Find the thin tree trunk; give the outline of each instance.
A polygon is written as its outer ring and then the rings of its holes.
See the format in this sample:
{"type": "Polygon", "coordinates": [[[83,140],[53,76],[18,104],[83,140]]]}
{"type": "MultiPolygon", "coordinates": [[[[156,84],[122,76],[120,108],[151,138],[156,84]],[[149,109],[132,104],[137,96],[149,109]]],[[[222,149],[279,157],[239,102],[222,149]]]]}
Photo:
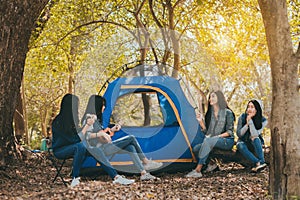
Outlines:
{"type": "Polygon", "coordinates": [[[174,62],[173,64],[174,68],[172,72],[172,77],[177,78],[178,76],[178,72],[180,69],[180,62],[181,64],[180,57],[181,55],[180,50],[180,44],[179,39],[176,35],[175,28],[174,15],[174,11],[175,5],[173,8],[170,1],[169,0],[167,4],[169,21],[170,35],[174,52],[174,62]]]}
{"type": "Polygon", "coordinates": [[[24,79],[22,81],[21,88],[22,102],[23,114],[24,126],[24,130],[25,134],[24,136],[25,144],[29,144],[28,141],[29,143],[28,130],[28,118],[26,109],[26,105],[25,90],[24,79]]]}
{"type": "MultiPolygon", "coordinates": [[[[146,1],[147,0],[144,0],[141,4],[140,6],[135,8],[136,12],[134,14],[136,21],[138,29],[139,28],[138,37],[137,37],[139,41],[138,42],[140,46],[140,54],[141,52],[140,59],[142,65],[143,65],[146,59],[148,51],[149,51],[150,47],[150,35],[148,31],[147,32],[147,27],[140,21],[139,14],[143,6],[145,5],[146,1]]],[[[146,126],[150,125],[151,121],[150,112],[150,99],[148,95],[143,93],[142,94],[142,100],[144,108],[144,126],[146,126]]],[[[140,72],[141,76],[144,76],[144,67],[142,67],[140,72]]]]}
{"type": "Polygon", "coordinates": [[[40,116],[41,114],[41,123],[42,135],[43,137],[47,137],[47,120],[48,112],[47,108],[42,108],[44,109],[39,112],[41,112],[40,116]]]}
{"type": "Polygon", "coordinates": [[[255,75],[256,79],[257,78],[256,82],[257,80],[259,90],[260,94],[259,92],[259,97],[261,97],[265,96],[265,92],[261,79],[262,81],[262,77],[260,76],[256,67],[253,62],[253,67],[255,75]]]}
{"type": "Polygon", "coordinates": [[[21,142],[23,137],[25,134],[25,122],[24,118],[22,96],[21,91],[17,96],[17,100],[16,107],[14,115],[14,131],[17,142],[19,143],[21,142]]]}
{"type": "Polygon", "coordinates": [[[74,78],[74,74],[75,60],[74,61],[75,53],[75,48],[74,44],[75,46],[73,39],[74,41],[74,36],[71,41],[70,57],[69,64],[68,68],[69,72],[68,89],[68,93],[72,94],[73,92],[74,80],[75,82],[74,78]]]}

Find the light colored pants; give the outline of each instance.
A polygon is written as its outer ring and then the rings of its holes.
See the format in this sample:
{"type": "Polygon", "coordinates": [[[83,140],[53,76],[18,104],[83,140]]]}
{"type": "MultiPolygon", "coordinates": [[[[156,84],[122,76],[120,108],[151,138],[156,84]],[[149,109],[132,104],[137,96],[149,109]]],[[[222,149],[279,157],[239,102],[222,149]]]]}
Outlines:
{"type": "Polygon", "coordinates": [[[141,148],[135,137],[132,135],[128,135],[113,141],[112,143],[103,144],[100,148],[102,148],[104,153],[108,156],[111,155],[120,153],[123,154],[129,154],[131,157],[133,161],[133,162],[140,172],[142,172],[144,169],[144,165],[143,167],[142,161],[145,157],[144,153],[143,153],[141,148]]]}
{"type": "Polygon", "coordinates": [[[193,150],[198,156],[198,164],[205,164],[210,152],[211,152],[213,148],[217,148],[225,150],[231,150],[234,144],[234,138],[228,138],[230,137],[225,138],[217,137],[206,137],[203,141],[203,143],[195,145],[193,149],[193,150]]]}

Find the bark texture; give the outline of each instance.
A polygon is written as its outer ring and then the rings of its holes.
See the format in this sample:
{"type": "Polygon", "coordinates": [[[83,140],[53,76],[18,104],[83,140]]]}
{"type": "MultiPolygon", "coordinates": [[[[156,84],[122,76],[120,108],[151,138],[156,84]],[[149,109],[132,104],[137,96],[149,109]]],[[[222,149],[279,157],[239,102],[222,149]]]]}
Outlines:
{"type": "Polygon", "coordinates": [[[0,94],[0,151],[0,166],[5,164],[9,158],[14,158],[17,156],[16,151],[15,138],[13,132],[13,128],[12,124],[17,100],[20,90],[26,56],[28,49],[29,40],[37,18],[49,0],[3,0],[0,4],[0,31],[1,35],[0,40],[0,94]]]}
{"type": "Polygon", "coordinates": [[[265,28],[270,57],[272,77],[272,108],[270,124],[271,126],[271,153],[270,176],[270,193],[274,199],[285,199],[300,198],[300,145],[299,123],[300,113],[300,97],[298,87],[298,81],[299,61],[296,55],[293,51],[293,47],[290,32],[290,28],[287,15],[287,5],[285,0],[258,0],[260,6],[265,28]]]}

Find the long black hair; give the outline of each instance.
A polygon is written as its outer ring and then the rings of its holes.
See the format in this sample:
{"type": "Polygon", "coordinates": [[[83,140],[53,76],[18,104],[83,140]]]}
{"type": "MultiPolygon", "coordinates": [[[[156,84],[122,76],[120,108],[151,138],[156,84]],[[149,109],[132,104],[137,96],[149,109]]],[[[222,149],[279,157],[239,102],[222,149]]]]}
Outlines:
{"type": "Polygon", "coordinates": [[[79,120],[78,113],[79,103],[79,99],[76,95],[70,94],[66,94],[62,99],[59,113],[55,118],[53,122],[60,130],[67,134],[77,133],[79,129],[79,120]]]}
{"type": "Polygon", "coordinates": [[[249,104],[249,103],[253,103],[254,106],[256,110],[256,114],[252,117],[252,120],[256,129],[258,130],[262,128],[262,120],[263,122],[262,109],[260,103],[256,100],[250,100],[247,105],[247,107],[245,112],[246,114],[249,104]]]}
{"type": "Polygon", "coordinates": [[[81,123],[86,119],[86,115],[89,114],[95,114],[97,116],[97,120],[102,124],[103,119],[102,114],[102,110],[103,106],[106,106],[106,102],[105,98],[99,95],[91,95],[88,102],[85,112],[82,118],[81,123]]]}
{"type": "Polygon", "coordinates": [[[205,115],[205,122],[207,130],[210,124],[212,113],[212,106],[210,104],[210,98],[212,93],[215,93],[217,97],[218,101],[217,102],[220,109],[226,109],[226,108],[232,111],[234,119],[235,122],[235,116],[234,112],[230,109],[225,98],[224,94],[219,90],[217,91],[212,91],[209,95],[208,100],[209,104],[208,102],[208,107],[207,111],[205,115]]]}

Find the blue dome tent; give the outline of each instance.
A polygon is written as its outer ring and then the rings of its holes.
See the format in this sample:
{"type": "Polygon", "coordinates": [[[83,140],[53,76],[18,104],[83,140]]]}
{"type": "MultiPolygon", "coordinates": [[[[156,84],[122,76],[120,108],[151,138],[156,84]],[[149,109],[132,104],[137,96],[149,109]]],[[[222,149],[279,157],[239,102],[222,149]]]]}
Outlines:
{"type": "MultiPolygon", "coordinates": [[[[163,162],[164,166],[157,171],[177,171],[186,167],[190,169],[196,165],[196,158],[192,151],[194,145],[202,142],[204,138],[199,125],[196,119],[195,113],[195,109],[189,102],[181,87],[179,80],[166,75],[153,75],[149,76],[119,77],[109,83],[103,95],[107,101],[107,105],[103,114],[103,124],[105,128],[119,121],[115,118],[118,118],[125,123],[122,124],[122,129],[113,136],[113,140],[129,134],[134,135],[137,139],[140,145],[147,157],[153,160],[163,162]],[[132,114],[131,110],[141,110],[136,113],[143,113],[143,106],[139,103],[132,105],[140,99],[143,93],[149,96],[153,112],[150,114],[152,122],[146,125],[143,124],[143,114],[132,114]],[[131,105],[135,109],[129,108],[131,105]],[[134,100],[131,99],[133,94],[134,100]],[[174,168],[175,165],[179,167],[174,168]]],[[[117,170],[122,171],[125,167],[130,168],[133,166],[129,155],[125,154],[117,154],[110,158],[112,164],[117,170]]],[[[89,167],[98,166],[97,162],[92,158],[88,158],[82,167],[89,167]]]]}

